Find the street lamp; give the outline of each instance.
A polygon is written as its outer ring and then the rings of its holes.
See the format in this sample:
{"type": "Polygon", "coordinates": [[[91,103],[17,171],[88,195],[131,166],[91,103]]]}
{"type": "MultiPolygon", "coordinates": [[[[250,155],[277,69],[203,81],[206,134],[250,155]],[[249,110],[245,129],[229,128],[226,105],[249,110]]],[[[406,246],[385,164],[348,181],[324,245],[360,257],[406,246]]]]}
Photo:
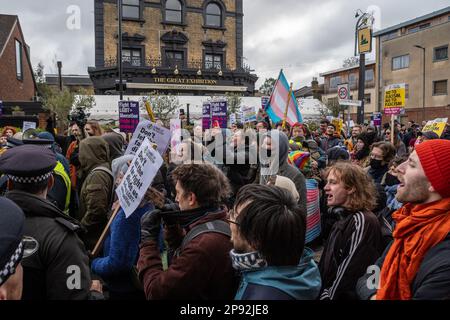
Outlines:
{"type": "Polygon", "coordinates": [[[423,90],[422,97],[423,95],[422,111],[423,115],[421,116],[423,117],[422,121],[424,121],[426,120],[425,111],[425,79],[426,65],[425,67],[426,59],[426,49],[423,47],[419,45],[415,45],[413,46],[417,48],[423,50],[423,90]]]}

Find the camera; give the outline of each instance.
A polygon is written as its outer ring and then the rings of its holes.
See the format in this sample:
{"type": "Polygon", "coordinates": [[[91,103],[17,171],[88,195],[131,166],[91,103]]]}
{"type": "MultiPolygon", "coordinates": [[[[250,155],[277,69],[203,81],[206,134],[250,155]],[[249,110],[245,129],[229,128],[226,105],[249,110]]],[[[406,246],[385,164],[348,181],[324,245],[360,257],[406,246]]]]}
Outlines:
{"type": "Polygon", "coordinates": [[[90,115],[89,113],[85,113],[82,106],[78,106],[69,114],[68,119],[71,122],[75,122],[82,131],[84,128],[90,115]]]}

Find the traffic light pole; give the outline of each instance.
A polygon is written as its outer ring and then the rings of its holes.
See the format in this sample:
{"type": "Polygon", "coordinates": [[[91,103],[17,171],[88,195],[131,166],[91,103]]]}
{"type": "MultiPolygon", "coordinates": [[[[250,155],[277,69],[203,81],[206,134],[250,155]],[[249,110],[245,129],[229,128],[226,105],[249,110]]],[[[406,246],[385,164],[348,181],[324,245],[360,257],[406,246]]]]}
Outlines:
{"type": "Polygon", "coordinates": [[[122,0],[117,0],[118,10],[118,48],[117,61],[118,65],[119,81],[119,85],[120,99],[122,102],[123,98],[123,91],[122,62],[122,14],[123,16],[122,9],[122,0]]]}

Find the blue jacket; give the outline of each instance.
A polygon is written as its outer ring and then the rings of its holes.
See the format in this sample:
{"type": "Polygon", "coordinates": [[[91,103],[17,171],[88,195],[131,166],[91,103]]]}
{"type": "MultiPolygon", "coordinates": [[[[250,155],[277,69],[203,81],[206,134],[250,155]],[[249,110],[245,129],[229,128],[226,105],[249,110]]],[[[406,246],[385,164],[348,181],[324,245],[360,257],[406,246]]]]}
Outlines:
{"type": "Polygon", "coordinates": [[[120,291],[125,291],[132,288],[124,288],[131,285],[129,277],[132,269],[136,264],[139,252],[141,217],[146,213],[154,209],[153,205],[148,204],[142,208],[138,208],[127,220],[123,209],[121,209],[111,225],[110,233],[104,242],[103,257],[94,259],[91,267],[93,272],[103,278],[111,286],[120,291]]]}
{"type": "Polygon", "coordinates": [[[268,267],[256,270],[243,272],[241,282],[234,300],[314,300],[318,298],[321,286],[321,279],[318,267],[313,258],[313,254],[312,250],[305,248],[304,254],[298,266],[294,267],[268,267]]]}

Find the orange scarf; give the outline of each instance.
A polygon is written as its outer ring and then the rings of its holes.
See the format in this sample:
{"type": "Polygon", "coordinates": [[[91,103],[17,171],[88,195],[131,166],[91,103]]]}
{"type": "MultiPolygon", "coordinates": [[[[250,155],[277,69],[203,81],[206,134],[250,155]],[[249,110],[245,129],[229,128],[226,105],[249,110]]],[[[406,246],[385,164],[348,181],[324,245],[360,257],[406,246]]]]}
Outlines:
{"type": "Polygon", "coordinates": [[[412,298],[411,289],[411,285],[427,252],[446,238],[450,231],[450,197],[433,203],[422,205],[407,204],[392,215],[397,224],[393,233],[394,241],[387,255],[381,271],[381,287],[377,293],[377,300],[409,300],[412,298]]]}

